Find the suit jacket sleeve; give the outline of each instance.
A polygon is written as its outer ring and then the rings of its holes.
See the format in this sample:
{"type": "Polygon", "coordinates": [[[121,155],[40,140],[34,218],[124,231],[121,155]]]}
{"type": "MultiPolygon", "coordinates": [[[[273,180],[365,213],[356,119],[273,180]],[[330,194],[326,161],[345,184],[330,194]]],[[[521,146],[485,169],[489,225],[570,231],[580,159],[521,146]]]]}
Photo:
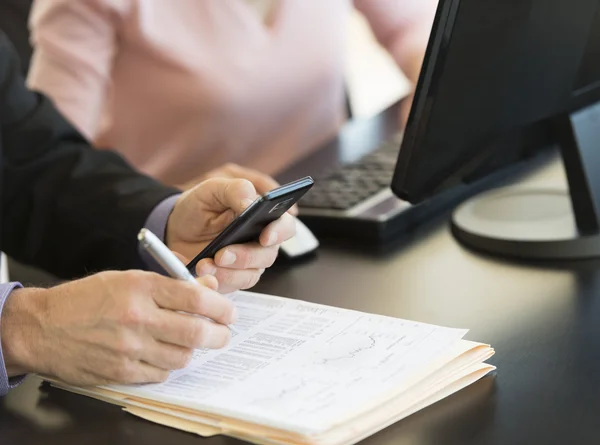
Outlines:
{"type": "Polygon", "coordinates": [[[19,63],[13,49],[6,38],[0,34],[0,158],[1,192],[0,249],[19,261],[40,267],[60,277],[72,278],[99,270],[142,267],[135,236],[154,208],[166,198],[178,192],[136,172],[115,153],[93,149],[89,144],[55,109],[47,98],[27,90],[19,73],[19,63]]]}

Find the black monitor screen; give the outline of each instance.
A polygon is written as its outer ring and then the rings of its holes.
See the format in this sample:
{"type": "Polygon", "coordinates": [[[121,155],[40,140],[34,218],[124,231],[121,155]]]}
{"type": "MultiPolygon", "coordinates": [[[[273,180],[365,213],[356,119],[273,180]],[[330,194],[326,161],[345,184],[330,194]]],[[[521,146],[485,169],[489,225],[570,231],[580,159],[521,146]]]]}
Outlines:
{"type": "Polygon", "coordinates": [[[472,179],[485,163],[499,168],[516,160],[530,148],[548,141],[549,122],[558,115],[573,111],[600,100],[600,0],[440,0],[438,9],[396,168],[392,189],[400,198],[416,203],[444,190],[472,179]]]}

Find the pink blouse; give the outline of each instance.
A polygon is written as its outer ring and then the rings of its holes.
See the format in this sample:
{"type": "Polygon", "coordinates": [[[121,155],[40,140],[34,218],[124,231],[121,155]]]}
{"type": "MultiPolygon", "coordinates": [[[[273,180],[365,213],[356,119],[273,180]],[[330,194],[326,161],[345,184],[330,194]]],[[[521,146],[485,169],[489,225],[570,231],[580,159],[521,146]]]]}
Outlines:
{"type": "MultiPolygon", "coordinates": [[[[352,3],[348,0],[280,0],[265,21],[244,0],[35,0],[30,22],[34,52],[28,79],[29,87],[48,95],[77,128],[100,148],[115,148],[141,171],[172,184],[182,184],[227,161],[275,174],[335,134],[344,118],[344,81],[343,77],[346,25],[352,3]]],[[[377,37],[389,50],[402,68],[416,52],[424,52],[438,0],[355,0],[354,4],[369,20],[377,37]]]]}

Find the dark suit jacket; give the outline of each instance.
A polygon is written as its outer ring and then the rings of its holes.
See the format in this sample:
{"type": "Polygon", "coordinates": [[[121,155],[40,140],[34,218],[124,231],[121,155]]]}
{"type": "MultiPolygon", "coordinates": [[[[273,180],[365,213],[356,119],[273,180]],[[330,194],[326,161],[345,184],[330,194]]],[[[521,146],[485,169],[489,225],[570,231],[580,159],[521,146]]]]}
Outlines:
{"type": "Polygon", "coordinates": [[[12,42],[20,58],[22,70],[23,74],[27,73],[32,53],[32,49],[29,40],[28,18],[32,6],[33,0],[0,0],[0,30],[4,32],[12,42]]]}
{"type": "Polygon", "coordinates": [[[59,114],[48,99],[27,90],[22,79],[17,55],[6,37],[0,34],[0,249],[18,261],[40,267],[59,277],[71,278],[102,269],[121,269],[141,266],[135,236],[155,206],[161,201],[178,191],[163,186],[149,178],[137,173],[114,152],[94,150],[59,114]]]}

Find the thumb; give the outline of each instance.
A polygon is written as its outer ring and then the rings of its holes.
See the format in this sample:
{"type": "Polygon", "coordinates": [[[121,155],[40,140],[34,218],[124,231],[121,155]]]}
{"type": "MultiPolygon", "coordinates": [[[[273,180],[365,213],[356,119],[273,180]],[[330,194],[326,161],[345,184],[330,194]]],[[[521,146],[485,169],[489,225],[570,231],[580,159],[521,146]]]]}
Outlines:
{"type": "Polygon", "coordinates": [[[243,212],[257,197],[257,193],[253,184],[249,181],[245,179],[232,179],[220,178],[214,180],[214,185],[211,190],[212,196],[220,210],[224,210],[231,209],[237,215],[243,212]]]}
{"type": "MultiPolygon", "coordinates": [[[[210,275],[204,275],[197,279],[198,283],[211,289],[212,290],[217,291],[219,286],[218,280],[214,276],[210,275]]],[[[185,265],[189,263],[189,260],[183,255],[173,250],[174,255],[185,265]]]]}

